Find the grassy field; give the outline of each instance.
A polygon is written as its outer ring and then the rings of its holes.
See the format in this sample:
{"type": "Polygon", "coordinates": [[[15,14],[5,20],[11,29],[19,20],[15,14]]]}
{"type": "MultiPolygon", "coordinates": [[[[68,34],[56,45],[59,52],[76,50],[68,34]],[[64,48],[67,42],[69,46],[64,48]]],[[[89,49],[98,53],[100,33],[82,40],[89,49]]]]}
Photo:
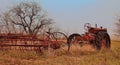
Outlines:
{"type": "Polygon", "coordinates": [[[0,51],[0,65],[120,65],[120,42],[118,41],[112,41],[111,50],[107,51],[109,50],[103,51],[99,51],[99,52],[94,50],[94,49],[89,46],[85,46],[81,48],[76,48],[76,47],[70,50],[72,51],[68,53],[68,52],[62,50],[58,50],[52,51],[54,50],[46,51],[42,52],[44,53],[37,53],[33,51],[22,51],[12,50],[4,51],[0,51]]]}

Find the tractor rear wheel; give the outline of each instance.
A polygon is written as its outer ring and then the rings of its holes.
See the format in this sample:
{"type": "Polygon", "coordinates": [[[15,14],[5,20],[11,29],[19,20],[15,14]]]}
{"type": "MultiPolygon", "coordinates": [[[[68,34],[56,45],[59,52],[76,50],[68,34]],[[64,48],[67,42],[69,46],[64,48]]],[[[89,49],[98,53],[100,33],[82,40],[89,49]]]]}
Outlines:
{"type": "Polygon", "coordinates": [[[103,31],[101,31],[97,33],[95,37],[95,47],[97,50],[106,49],[110,49],[110,43],[111,45],[110,38],[110,37],[108,33],[103,31]]]}

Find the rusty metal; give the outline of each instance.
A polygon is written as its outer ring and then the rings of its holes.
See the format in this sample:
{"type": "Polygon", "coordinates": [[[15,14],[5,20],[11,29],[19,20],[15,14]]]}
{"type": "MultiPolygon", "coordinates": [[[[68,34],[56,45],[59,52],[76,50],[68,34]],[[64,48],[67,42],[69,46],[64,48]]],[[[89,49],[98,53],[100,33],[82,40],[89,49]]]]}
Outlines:
{"type": "Polygon", "coordinates": [[[110,41],[110,37],[108,33],[107,34],[107,29],[102,27],[98,28],[97,27],[97,23],[95,27],[91,27],[91,24],[90,23],[86,23],[84,26],[84,29],[87,31],[85,33],[81,35],[77,33],[75,33],[71,34],[68,38],[68,45],[69,43],[68,47],[69,46],[68,50],[70,50],[71,43],[72,44],[76,43],[80,44],[84,43],[85,44],[90,44],[91,45],[98,50],[102,49],[103,47],[109,49],[110,47],[111,42],[110,41]]]}
{"type": "Polygon", "coordinates": [[[46,33],[48,34],[42,35],[35,35],[37,36],[33,35],[19,34],[0,34],[0,49],[18,49],[25,50],[23,49],[30,50],[41,51],[41,48],[46,49],[50,48],[54,49],[58,49],[60,48],[64,49],[64,47],[67,47],[69,52],[70,48],[70,47],[72,43],[75,44],[73,43],[77,43],[81,45],[82,44],[89,44],[93,46],[95,48],[99,50],[103,47],[108,48],[109,50],[110,46],[110,37],[108,33],[107,34],[107,29],[102,27],[98,28],[96,27],[98,26],[93,27],[92,28],[90,23],[86,23],[84,26],[84,28],[86,31],[85,33],[81,35],[77,33],[75,33],[71,34],[68,38],[64,33],[60,32],[51,32],[50,30],[46,33]]]}
{"type": "Polygon", "coordinates": [[[56,32],[50,33],[52,32],[47,32],[47,34],[42,37],[40,37],[40,35],[35,36],[33,35],[18,34],[0,34],[0,49],[7,49],[8,50],[13,49],[17,49],[26,50],[24,49],[31,50],[35,50],[37,47],[37,51],[41,51],[41,48],[48,49],[49,47],[53,49],[59,49],[64,41],[65,40],[60,40],[54,36],[56,35],[54,34],[60,34],[64,36],[66,38],[63,38],[67,40],[67,37],[64,33],[60,32],[56,32]]]}

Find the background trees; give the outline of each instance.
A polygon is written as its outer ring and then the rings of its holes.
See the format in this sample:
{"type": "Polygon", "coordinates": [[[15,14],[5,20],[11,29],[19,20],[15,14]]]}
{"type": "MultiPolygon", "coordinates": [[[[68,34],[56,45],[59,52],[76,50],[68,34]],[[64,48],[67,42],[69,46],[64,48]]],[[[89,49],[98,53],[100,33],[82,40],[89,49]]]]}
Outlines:
{"type": "Polygon", "coordinates": [[[118,21],[114,24],[116,25],[115,34],[117,37],[120,37],[120,19],[118,19],[118,21]]]}
{"type": "Polygon", "coordinates": [[[18,31],[23,33],[35,35],[39,33],[39,31],[40,31],[44,28],[50,25],[51,23],[52,25],[52,19],[47,18],[46,12],[42,10],[42,9],[38,4],[34,2],[29,2],[31,3],[27,2],[24,2],[26,3],[20,3],[19,5],[15,6],[8,11],[4,13],[3,14],[1,17],[1,21],[2,25],[0,26],[4,25],[5,26],[8,33],[17,33],[18,31]]]}

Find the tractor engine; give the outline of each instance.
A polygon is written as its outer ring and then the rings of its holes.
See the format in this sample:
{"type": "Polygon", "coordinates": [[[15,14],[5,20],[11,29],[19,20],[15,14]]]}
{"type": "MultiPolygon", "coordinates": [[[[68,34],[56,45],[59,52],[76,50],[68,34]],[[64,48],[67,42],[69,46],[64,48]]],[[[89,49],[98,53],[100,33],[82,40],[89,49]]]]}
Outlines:
{"type": "Polygon", "coordinates": [[[107,29],[105,28],[101,28],[103,27],[97,28],[91,27],[88,29],[88,33],[92,33],[95,34],[101,31],[107,32],[107,29]]]}

